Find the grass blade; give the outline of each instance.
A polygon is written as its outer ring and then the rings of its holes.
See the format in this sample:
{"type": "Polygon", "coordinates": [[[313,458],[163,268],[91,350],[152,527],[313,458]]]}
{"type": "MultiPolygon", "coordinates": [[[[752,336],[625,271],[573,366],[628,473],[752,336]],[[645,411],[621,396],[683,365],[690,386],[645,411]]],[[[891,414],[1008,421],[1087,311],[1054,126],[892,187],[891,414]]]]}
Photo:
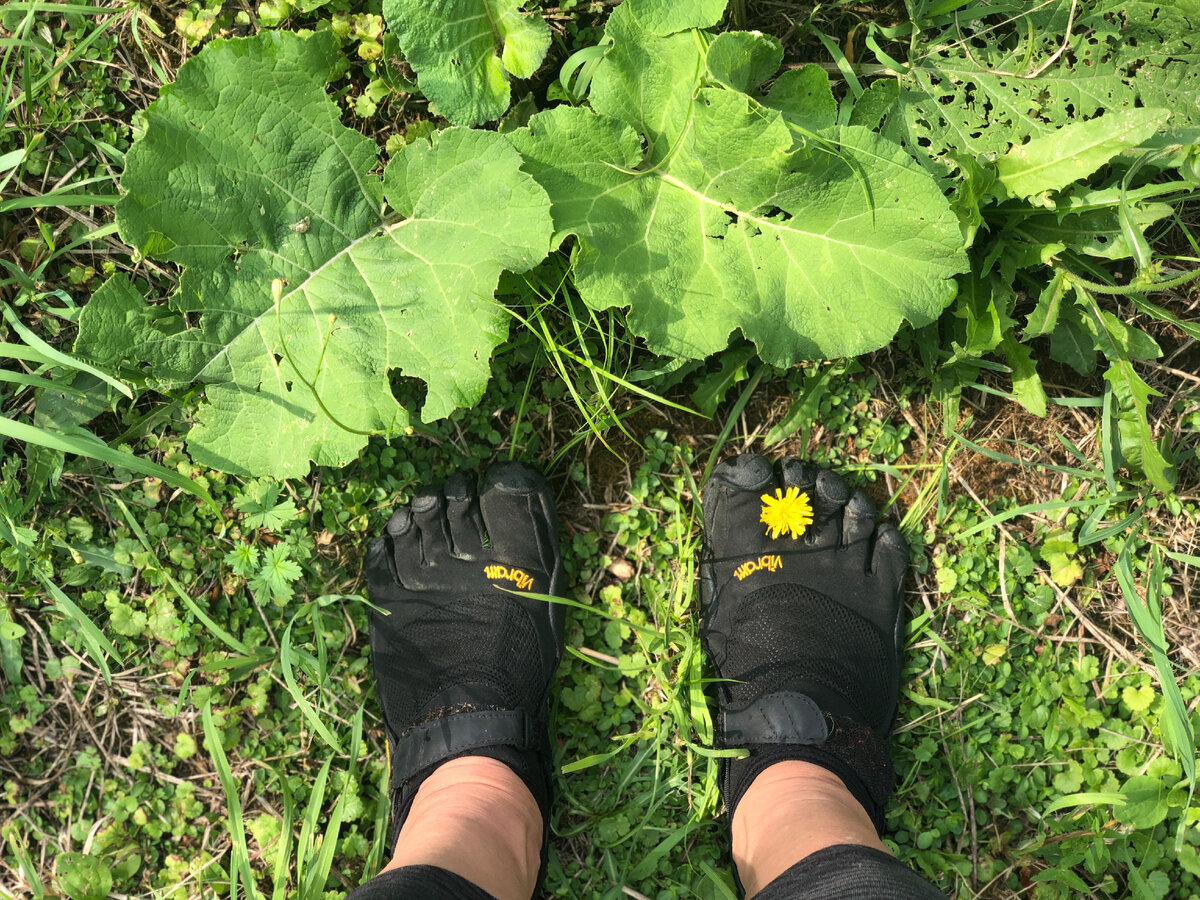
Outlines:
{"type": "MultiPolygon", "coordinates": [[[[1161,611],[1161,591],[1167,575],[1157,546],[1151,546],[1144,601],[1137,590],[1132,565],[1134,537],[1130,537],[1122,548],[1115,567],[1118,581],[1131,619],[1140,636],[1150,647],[1164,700],[1162,716],[1163,740],[1168,750],[1179,762],[1189,786],[1189,802],[1195,790],[1196,774],[1196,743],[1185,702],[1174,675],[1174,671],[1167,652],[1165,633],[1161,611]]],[[[1182,851],[1187,820],[1185,816],[1180,821],[1175,844],[1177,853],[1182,851]]]]}
{"type": "Polygon", "coordinates": [[[272,900],[287,900],[288,867],[292,858],[293,832],[295,817],[295,802],[286,775],[281,775],[280,784],[283,800],[284,811],[282,825],[279,837],[279,846],[273,873],[272,900]]]}
{"type": "Polygon", "coordinates": [[[191,479],[177,472],[124,451],[113,448],[94,435],[83,431],[72,434],[54,432],[0,416],[0,437],[6,437],[43,447],[94,459],[114,467],[121,467],[143,475],[156,477],[199,498],[219,514],[219,509],[206,489],[191,479]]]}
{"type": "MultiPolygon", "coordinates": [[[[300,892],[302,898],[320,898],[324,896],[324,889],[330,873],[347,802],[351,791],[347,789],[340,792],[338,799],[321,839],[321,846],[313,867],[309,869],[300,892]]],[[[350,760],[350,768],[347,774],[347,785],[353,783],[356,774],[358,755],[361,746],[363,711],[361,706],[357,712],[352,726],[350,760]]]]}
{"type": "Polygon", "coordinates": [[[1024,505],[1012,508],[993,515],[960,533],[954,536],[954,540],[959,541],[997,524],[1022,515],[1070,508],[1083,509],[1102,503],[1118,502],[1135,498],[1139,495],[1134,491],[1123,491],[1115,494],[1092,498],[1084,498],[1073,500],[1052,501],[1024,505]]]}
{"type": "Polygon", "coordinates": [[[710,454],[700,481],[701,486],[707,484],[708,479],[727,440],[741,414],[767,370],[767,365],[761,365],[750,379],[727,417],[726,422],[710,454]]]}
{"type": "MultiPolygon", "coordinates": [[[[294,616],[285,629],[281,639],[280,662],[286,687],[307,722],[337,754],[343,753],[341,745],[335,736],[322,721],[319,715],[300,689],[294,675],[292,660],[292,630],[296,617],[294,616]]],[[[297,617],[311,610],[302,608],[297,617]]],[[[316,640],[320,640],[319,629],[316,629],[316,640]]]]}
{"type": "Polygon", "coordinates": [[[315,779],[302,826],[296,854],[296,881],[301,887],[307,883],[307,864],[310,857],[315,836],[320,832],[319,820],[332,762],[332,758],[326,760],[315,779]]]}
{"type": "Polygon", "coordinates": [[[249,855],[243,822],[240,796],[221,742],[221,734],[213,720],[210,701],[202,709],[202,720],[206,744],[226,797],[229,814],[229,832],[231,840],[230,885],[230,900],[238,900],[238,874],[240,873],[244,888],[246,900],[257,900],[258,895],[249,861],[249,855]]]}
{"type": "Polygon", "coordinates": [[[133,399],[133,392],[127,385],[87,363],[69,356],[52,347],[27,328],[6,302],[0,305],[0,313],[18,336],[33,350],[40,353],[43,361],[59,365],[69,369],[88,372],[113,387],[129,399],[133,399]]]}
{"type": "Polygon", "coordinates": [[[32,571],[45,588],[60,611],[76,624],[80,632],[80,636],[88,650],[89,654],[101,669],[105,682],[111,684],[112,680],[111,673],[105,657],[110,656],[123,664],[123,659],[113,645],[92,621],[49,577],[35,567],[32,571]]]}

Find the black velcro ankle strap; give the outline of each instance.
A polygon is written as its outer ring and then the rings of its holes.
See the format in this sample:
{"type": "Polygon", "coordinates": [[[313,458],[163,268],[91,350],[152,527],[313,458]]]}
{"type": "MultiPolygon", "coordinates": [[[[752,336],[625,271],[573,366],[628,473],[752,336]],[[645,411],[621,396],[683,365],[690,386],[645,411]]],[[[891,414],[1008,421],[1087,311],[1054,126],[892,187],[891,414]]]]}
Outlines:
{"type": "Polygon", "coordinates": [[[722,712],[719,742],[723,747],[734,748],[768,744],[823,744],[829,736],[829,725],[818,704],[805,694],[797,692],[778,692],[762,697],[747,706],[722,712]]]}
{"type": "Polygon", "coordinates": [[[410,729],[396,742],[391,761],[391,787],[396,790],[415,774],[444,759],[472,750],[495,746],[510,746],[522,751],[534,749],[538,742],[538,730],[533,720],[521,710],[491,710],[448,715],[410,729]]]}

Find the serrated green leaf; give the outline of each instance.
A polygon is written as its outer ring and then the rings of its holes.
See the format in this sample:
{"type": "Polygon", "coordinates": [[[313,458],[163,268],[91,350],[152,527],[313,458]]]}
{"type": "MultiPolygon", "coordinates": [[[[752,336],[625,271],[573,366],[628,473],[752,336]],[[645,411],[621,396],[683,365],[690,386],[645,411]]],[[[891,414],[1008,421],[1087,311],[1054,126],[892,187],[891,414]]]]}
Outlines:
{"type": "Polygon", "coordinates": [[[529,78],[542,63],[551,40],[550,30],[539,14],[522,12],[523,0],[384,0],[383,15],[397,37],[407,60],[417,74],[418,86],[440,114],[456,125],[477,125],[500,118],[510,104],[510,77],[529,78]]]}
{"type": "Polygon", "coordinates": [[[546,256],[551,228],[548,198],[520,168],[520,158],[501,134],[454,129],[406,146],[388,163],[383,184],[372,173],[379,147],[339,124],[337,107],[323,91],[333,55],[331,36],[319,33],[306,40],[278,31],[250,39],[213,42],[180,70],[179,78],[146,113],[146,135],[129,151],[117,219],[123,239],[144,253],[164,246],[163,257],[187,267],[169,309],[145,309],[129,291],[112,292],[81,324],[83,346],[125,333],[119,352],[143,366],[150,384],[167,390],[199,381],[209,386],[188,441],[197,462],[233,472],[301,476],[310,463],[340,465],[357,455],[370,433],[397,433],[409,419],[391,394],[388,372],[395,368],[429,383],[423,416],[433,420],[477,401],[487,381],[491,351],[507,336],[508,318],[493,297],[501,269],[523,271],[546,256]]]}
{"type": "Polygon", "coordinates": [[[1016,340],[1010,333],[1005,336],[1001,346],[1007,362],[1012,372],[1013,396],[1026,410],[1040,417],[1046,416],[1047,398],[1039,376],[1030,349],[1016,340]]]}
{"type": "MultiPolygon", "coordinates": [[[[859,128],[845,128],[837,134],[838,152],[815,146],[791,154],[792,137],[781,116],[737,92],[702,88],[693,107],[681,110],[688,123],[666,159],[651,168],[639,168],[643,156],[639,135],[627,124],[580,109],[558,108],[535,115],[528,130],[511,136],[526,159],[526,168],[551,194],[556,229],[578,235],[580,247],[575,266],[576,285],[585,301],[595,309],[630,305],[629,323],[656,352],[689,357],[703,357],[724,348],[736,329],[756,344],[763,360],[773,364],[857,354],[886,344],[904,319],[921,326],[935,319],[954,294],[953,274],[966,268],[958,223],[936,184],[901,149],[859,128]]],[[[675,85],[675,91],[690,97],[689,84],[675,85]]]]}
{"type": "Polygon", "coordinates": [[[708,28],[714,26],[722,19],[728,0],[691,0],[685,3],[674,0],[627,0],[626,4],[643,28],[651,34],[663,36],[694,28],[708,28]]]}
{"type": "MultiPolygon", "coordinates": [[[[1042,244],[1055,244],[1093,257],[1114,260],[1129,258],[1133,253],[1116,209],[1099,209],[1076,214],[1064,214],[1060,211],[1027,217],[1020,223],[1019,232],[1021,237],[1042,244]]],[[[1173,210],[1168,204],[1149,203],[1138,206],[1131,211],[1136,228],[1141,232],[1156,222],[1171,215],[1173,210]]]]}
{"type": "Polygon", "coordinates": [[[1169,120],[1170,112],[1163,109],[1133,109],[1105,114],[1091,121],[1068,125],[1053,133],[1036,138],[1023,145],[1015,147],[997,161],[997,170],[1001,181],[1010,192],[1020,197],[1028,197],[1047,191],[1055,191],[1089,176],[1119,153],[1134,147],[1157,132],[1169,120]]]}
{"type": "Polygon", "coordinates": [[[1007,313],[1014,299],[1013,289],[996,277],[980,278],[973,275],[959,279],[960,291],[955,313],[964,319],[964,337],[962,349],[967,356],[978,357],[999,347],[1005,335],[1011,331],[1014,322],[1007,313]]]}
{"type": "Polygon", "coordinates": [[[300,566],[289,557],[289,550],[286,544],[277,544],[267,550],[263,557],[262,564],[257,576],[250,582],[250,587],[256,596],[270,596],[276,604],[282,605],[293,596],[292,584],[303,574],[300,566]]]}
{"type": "Polygon", "coordinates": [[[1051,579],[1061,588],[1067,588],[1083,577],[1083,569],[1078,560],[1063,554],[1049,554],[1045,556],[1045,561],[1049,567],[1051,579]]]}
{"type": "Polygon", "coordinates": [[[784,417],[771,428],[764,439],[764,445],[768,447],[787,439],[799,431],[799,446],[803,448],[807,447],[812,424],[819,419],[820,403],[829,391],[829,379],[833,369],[826,367],[805,379],[801,395],[794,399],[784,417]]]}
{"type": "Polygon", "coordinates": [[[1040,871],[1033,875],[1030,880],[1034,883],[1051,883],[1066,886],[1081,896],[1090,891],[1089,885],[1085,882],[1071,869],[1063,867],[1055,867],[1040,871]]]}
{"type": "Polygon", "coordinates": [[[1117,423],[1121,454],[1131,467],[1141,467],[1154,488],[1165,493],[1174,489],[1177,476],[1167,437],[1160,441],[1155,440],[1148,416],[1149,399],[1153,396],[1161,396],[1160,392],[1153,390],[1138,374],[1127,359],[1117,359],[1104,374],[1104,378],[1111,384],[1118,403],[1117,423]]]}
{"type": "Polygon", "coordinates": [[[783,47],[776,38],[756,32],[735,31],[718,34],[709,46],[706,61],[709,78],[720,85],[737,91],[750,92],[776,73],[783,59],[783,47]]]}
{"type": "Polygon", "coordinates": [[[1095,335],[1098,349],[1104,350],[1112,355],[1118,354],[1134,359],[1153,359],[1161,357],[1162,351],[1156,341],[1149,335],[1106,310],[1101,310],[1100,314],[1104,324],[1103,334],[1102,338],[1095,335]],[[1109,350],[1115,346],[1115,351],[1109,350]]]}
{"type": "Polygon", "coordinates": [[[129,637],[138,635],[145,629],[147,622],[147,615],[143,612],[135,609],[128,604],[117,601],[106,603],[110,613],[108,627],[120,634],[129,637]]]}
{"type": "Polygon", "coordinates": [[[690,397],[697,410],[705,416],[712,417],[730,388],[748,378],[747,364],[755,355],[754,347],[747,344],[741,346],[731,347],[718,356],[720,364],[718,371],[703,376],[690,397]]]}
{"type": "Polygon", "coordinates": [[[1040,551],[1043,555],[1056,554],[1071,555],[1077,552],[1078,546],[1073,534],[1069,529],[1058,529],[1047,534],[1040,547],[1040,551]]]}
{"type": "Polygon", "coordinates": [[[233,502],[234,508],[246,514],[244,525],[246,529],[265,528],[269,530],[277,530],[284,524],[297,515],[297,509],[293,501],[289,499],[277,502],[283,488],[268,481],[253,481],[247,485],[243,491],[233,502]]]}
{"type": "Polygon", "coordinates": [[[1065,274],[1059,270],[1040,294],[1034,310],[1028,315],[1024,332],[1025,339],[1048,334],[1054,331],[1057,324],[1060,306],[1066,290],[1065,274]]]}
{"type": "Polygon", "coordinates": [[[1138,295],[1133,295],[1131,299],[1139,311],[1169,323],[1195,340],[1200,340],[1200,323],[1183,319],[1170,310],[1146,300],[1138,295]]]}
{"type": "Polygon", "coordinates": [[[1115,400],[1116,448],[1127,464],[1135,468],[1140,467],[1154,488],[1165,493],[1173,490],[1177,477],[1168,434],[1155,441],[1149,418],[1149,398],[1162,395],[1144,381],[1131,363],[1131,359],[1156,358],[1162,351],[1150,336],[1099,307],[1087,291],[1077,285],[1076,290],[1077,304],[1087,311],[1080,321],[1091,336],[1095,349],[1108,358],[1110,365],[1103,378],[1111,385],[1111,399],[1115,400]]]}
{"type": "Polygon", "coordinates": [[[259,566],[259,551],[257,547],[248,544],[238,543],[224,556],[223,561],[230,566],[233,572],[240,577],[248,578],[259,566]]]}
{"type": "Polygon", "coordinates": [[[884,128],[888,135],[930,158],[932,167],[941,173],[951,170],[961,158],[1001,153],[1070,123],[1082,123],[1101,115],[1144,107],[1171,108],[1177,126],[1200,120],[1200,6],[1190,0],[1097,0],[1085,4],[1069,0],[1052,0],[1034,4],[1016,4],[1001,24],[982,19],[969,25],[956,19],[941,32],[927,31],[907,72],[900,78],[903,88],[884,128]]]}

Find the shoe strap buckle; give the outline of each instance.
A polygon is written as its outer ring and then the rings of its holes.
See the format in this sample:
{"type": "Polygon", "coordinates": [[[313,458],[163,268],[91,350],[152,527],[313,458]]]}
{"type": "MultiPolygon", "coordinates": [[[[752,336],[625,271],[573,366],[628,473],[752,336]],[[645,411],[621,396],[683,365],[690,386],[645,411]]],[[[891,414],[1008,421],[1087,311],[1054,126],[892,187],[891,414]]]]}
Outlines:
{"type": "Polygon", "coordinates": [[[742,747],[767,744],[823,744],[830,735],[830,723],[815,701],[807,695],[799,692],[777,692],[765,696],[744,707],[723,711],[721,742],[725,747],[742,747]]]}
{"type": "Polygon", "coordinates": [[[420,771],[446,759],[469,751],[492,746],[511,746],[521,750],[534,749],[537,745],[537,730],[535,721],[522,710],[485,710],[452,714],[412,728],[395,740],[391,763],[391,786],[397,788],[420,771]]]}

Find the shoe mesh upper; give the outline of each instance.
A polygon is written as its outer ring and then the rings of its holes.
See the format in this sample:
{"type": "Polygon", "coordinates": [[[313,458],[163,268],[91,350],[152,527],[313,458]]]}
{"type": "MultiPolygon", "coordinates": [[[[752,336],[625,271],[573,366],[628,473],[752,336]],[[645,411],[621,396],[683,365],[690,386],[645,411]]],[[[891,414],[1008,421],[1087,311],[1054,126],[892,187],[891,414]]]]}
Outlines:
{"type": "Polygon", "coordinates": [[[883,634],[866,619],[826,595],[800,585],[786,584],[763,587],[739,600],[735,626],[730,628],[721,677],[736,680],[722,683],[726,707],[737,708],[776,691],[797,691],[809,694],[826,712],[854,719],[880,731],[888,730],[895,700],[895,652],[883,634]]]}
{"type": "Polygon", "coordinates": [[[537,634],[529,614],[514,600],[492,592],[467,596],[443,605],[430,605],[424,613],[401,628],[390,627],[385,616],[376,618],[375,664],[379,697],[389,724],[397,733],[452,711],[463,712],[481,709],[522,709],[535,719],[540,718],[547,677],[538,647],[537,634]],[[436,697],[447,692],[456,699],[451,709],[435,703],[436,697]]]}

